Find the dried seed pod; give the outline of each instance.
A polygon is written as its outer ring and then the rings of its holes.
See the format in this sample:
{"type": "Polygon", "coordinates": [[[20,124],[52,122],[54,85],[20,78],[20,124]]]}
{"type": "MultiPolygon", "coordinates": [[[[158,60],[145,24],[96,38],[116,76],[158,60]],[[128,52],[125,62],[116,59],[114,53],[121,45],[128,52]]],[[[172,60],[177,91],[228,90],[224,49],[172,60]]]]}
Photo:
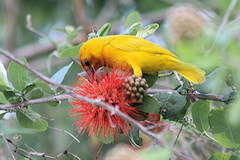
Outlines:
{"type": "Polygon", "coordinates": [[[146,90],[142,87],[138,87],[140,88],[138,89],[140,93],[144,93],[145,91],[146,90]]]}
{"type": "Polygon", "coordinates": [[[134,98],[138,101],[142,101],[144,94],[145,94],[148,87],[147,83],[145,79],[141,77],[138,77],[134,75],[130,77],[124,81],[123,85],[127,90],[126,92],[129,96],[129,98],[134,98]]]}
{"type": "Polygon", "coordinates": [[[173,43],[177,43],[180,39],[187,39],[192,40],[197,38],[203,30],[206,21],[203,16],[199,9],[198,9],[191,4],[180,4],[182,5],[178,5],[171,8],[167,17],[167,21],[169,25],[170,35],[170,37],[173,43]]]}
{"type": "Polygon", "coordinates": [[[137,87],[133,87],[132,90],[133,92],[137,92],[138,88],[137,90],[137,87]]]}
{"type": "Polygon", "coordinates": [[[130,81],[129,79],[129,83],[132,87],[133,86],[135,82],[134,81],[132,78],[130,81]]]}

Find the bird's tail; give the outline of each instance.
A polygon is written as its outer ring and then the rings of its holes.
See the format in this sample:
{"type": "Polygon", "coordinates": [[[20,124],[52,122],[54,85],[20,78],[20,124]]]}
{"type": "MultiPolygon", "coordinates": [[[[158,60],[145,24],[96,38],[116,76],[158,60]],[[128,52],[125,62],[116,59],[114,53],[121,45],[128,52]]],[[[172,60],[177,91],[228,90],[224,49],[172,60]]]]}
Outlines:
{"type": "Polygon", "coordinates": [[[179,62],[175,68],[174,66],[174,69],[172,70],[174,70],[187,79],[192,82],[196,84],[203,83],[205,80],[205,72],[194,65],[184,62],[180,61],[179,62]]]}

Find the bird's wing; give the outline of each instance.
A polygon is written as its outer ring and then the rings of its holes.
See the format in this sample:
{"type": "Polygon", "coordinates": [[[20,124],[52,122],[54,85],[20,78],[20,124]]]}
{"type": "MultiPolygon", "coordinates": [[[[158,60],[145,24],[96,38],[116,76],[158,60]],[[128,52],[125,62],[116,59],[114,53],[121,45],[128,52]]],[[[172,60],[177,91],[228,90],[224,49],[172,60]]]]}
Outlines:
{"type": "Polygon", "coordinates": [[[133,52],[146,52],[155,54],[166,55],[173,57],[178,59],[175,55],[166,49],[155,44],[146,40],[135,36],[121,35],[119,36],[114,36],[114,37],[108,44],[115,48],[126,51],[133,52]]]}

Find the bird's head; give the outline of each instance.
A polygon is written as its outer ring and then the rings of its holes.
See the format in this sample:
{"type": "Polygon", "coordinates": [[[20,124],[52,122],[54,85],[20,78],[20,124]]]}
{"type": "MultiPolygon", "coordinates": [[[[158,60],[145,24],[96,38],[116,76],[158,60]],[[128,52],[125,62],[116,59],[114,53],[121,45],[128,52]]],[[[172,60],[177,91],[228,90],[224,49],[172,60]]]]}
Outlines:
{"type": "Polygon", "coordinates": [[[87,72],[88,74],[89,75],[94,73],[97,69],[103,65],[103,62],[102,62],[100,57],[101,53],[99,53],[97,49],[88,42],[90,41],[88,41],[84,43],[80,50],[79,54],[80,60],[83,70],[87,72]]]}

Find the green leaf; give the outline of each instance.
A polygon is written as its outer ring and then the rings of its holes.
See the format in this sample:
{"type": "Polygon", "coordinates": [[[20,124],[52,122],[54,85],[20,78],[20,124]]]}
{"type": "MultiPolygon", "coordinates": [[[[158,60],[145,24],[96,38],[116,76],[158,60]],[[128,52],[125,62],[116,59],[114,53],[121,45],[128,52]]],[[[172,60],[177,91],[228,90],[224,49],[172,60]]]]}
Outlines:
{"type": "Polygon", "coordinates": [[[160,109],[160,107],[158,101],[153,97],[146,95],[144,95],[143,99],[143,103],[139,104],[144,107],[139,107],[137,108],[145,112],[150,113],[159,113],[160,109]]]}
{"type": "Polygon", "coordinates": [[[195,124],[197,129],[201,132],[202,132],[206,131],[209,127],[208,118],[210,111],[210,101],[206,100],[198,100],[193,106],[191,112],[192,112],[192,116],[194,124],[195,124]]]}
{"type": "Polygon", "coordinates": [[[213,84],[215,83],[219,84],[219,78],[220,80],[219,75],[220,77],[221,73],[223,73],[225,69],[222,67],[220,67],[216,69],[212,72],[206,76],[206,80],[205,82],[201,84],[193,85],[194,89],[199,92],[205,94],[211,93],[214,89],[215,91],[215,86],[217,86],[213,84]]]}
{"type": "Polygon", "coordinates": [[[84,44],[82,43],[76,46],[70,47],[66,49],[63,50],[59,56],[61,58],[67,58],[78,57],[79,55],[79,53],[81,46],[84,44]]]}
{"type": "Polygon", "coordinates": [[[128,34],[129,35],[136,35],[138,31],[136,31],[138,30],[134,28],[130,30],[128,34]]]}
{"type": "Polygon", "coordinates": [[[157,81],[158,77],[158,73],[154,73],[156,74],[143,74],[143,76],[142,77],[146,79],[147,83],[149,86],[149,87],[153,86],[156,81],[157,81]]]}
{"type": "MultiPolygon", "coordinates": [[[[28,74],[28,70],[16,63],[17,62],[12,61],[9,65],[8,70],[10,80],[12,84],[15,88],[16,89],[20,91],[22,91],[25,87],[27,82],[28,74]]],[[[25,58],[21,58],[20,60],[26,64],[27,64],[27,62],[25,58]]]]}
{"type": "Polygon", "coordinates": [[[2,87],[4,90],[4,87],[9,88],[9,83],[7,78],[7,74],[6,70],[1,61],[0,62],[0,91],[2,87]]]}
{"type": "Polygon", "coordinates": [[[4,90],[4,92],[3,92],[8,102],[12,103],[16,103],[20,102],[20,101],[22,97],[19,93],[15,93],[15,91],[8,90],[10,91],[4,90]]]}
{"type": "Polygon", "coordinates": [[[133,24],[137,22],[141,22],[141,18],[139,13],[135,11],[134,11],[130,13],[129,13],[126,19],[125,24],[125,30],[132,26],[133,24]]]}
{"type": "Polygon", "coordinates": [[[53,95],[55,95],[54,89],[53,91],[50,87],[50,86],[41,80],[38,79],[34,81],[33,84],[34,84],[42,89],[47,92],[53,95]]]}
{"type": "Polygon", "coordinates": [[[37,113],[33,111],[30,107],[26,108],[23,108],[23,109],[16,112],[17,118],[19,122],[23,127],[28,128],[34,129],[38,131],[44,131],[46,130],[48,126],[48,122],[45,120],[41,119],[41,116],[37,113]]]}
{"type": "Polygon", "coordinates": [[[225,153],[215,153],[207,160],[239,160],[240,158],[235,156],[231,154],[225,153]]]}
{"type": "Polygon", "coordinates": [[[152,24],[151,24],[146,27],[141,29],[137,32],[136,36],[144,39],[151,35],[152,34],[158,29],[159,25],[156,23],[152,24]]]}
{"type": "Polygon", "coordinates": [[[0,83],[0,91],[8,90],[11,89],[11,88],[5,85],[1,85],[0,83]]]}
{"type": "Polygon", "coordinates": [[[29,84],[24,88],[22,93],[25,94],[29,92],[35,88],[37,86],[33,84],[29,84]]]}
{"type": "Polygon", "coordinates": [[[240,96],[238,96],[237,100],[236,100],[228,106],[231,108],[228,114],[229,114],[230,120],[229,118],[230,123],[234,126],[236,126],[240,124],[240,115],[239,117],[240,109],[239,105],[240,103],[240,96]]]}
{"type": "Polygon", "coordinates": [[[28,100],[31,99],[35,99],[43,97],[44,93],[41,91],[43,90],[41,90],[34,85],[32,84],[28,86],[24,89],[25,92],[23,97],[28,100]]]}
{"type": "Polygon", "coordinates": [[[153,96],[154,97],[158,100],[158,102],[160,105],[160,114],[162,114],[163,118],[166,119],[178,120],[182,119],[185,114],[187,110],[187,102],[185,97],[179,94],[175,93],[160,93],[153,96]]]}
{"type": "Polygon", "coordinates": [[[142,24],[142,22],[137,22],[133,24],[132,24],[129,29],[129,30],[136,29],[137,31],[141,28],[142,24]]]}
{"type": "Polygon", "coordinates": [[[139,138],[139,129],[135,127],[132,128],[134,129],[131,129],[128,135],[128,138],[130,142],[134,147],[138,148],[142,148],[143,144],[143,140],[140,136],[139,138]]]}
{"type": "Polygon", "coordinates": [[[142,24],[141,22],[137,22],[132,25],[126,30],[122,33],[120,34],[134,35],[136,35],[140,28],[141,28],[142,24]]]}
{"type": "Polygon", "coordinates": [[[111,24],[110,23],[106,23],[98,30],[97,34],[100,36],[107,36],[109,33],[111,29],[111,24]]]}
{"type": "Polygon", "coordinates": [[[8,104],[8,102],[3,92],[0,92],[0,104],[8,104]]]}
{"type": "Polygon", "coordinates": [[[5,113],[1,113],[0,116],[0,120],[2,120],[4,116],[7,112],[3,112],[5,113]]]}
{"type": "Polygon", "coordinates": [[[224,147],[230,149],[236,149],[236,150],[240,149],[240,124],[236,125],[232,125],[229,121],[230,118],[228,112],[229,112],[229,108],[225,108],[219,107],[214,109],[210,112],[209,119],[210,128],[214,137],[217,141],[220,144],[224,147]]]}
{"type": "MultiPolygon", "coordinates": [[[[54,74],[51,78],[51,80],[59,84],[61,84],[64,78],[71,66],[72,66],[73,62],[70,63],[70,64],[64,67],[54,74]]],[[[53,87],[51,88],[55,88],[57,87],[53,87]]]]}
{"type": "Polygon", "coordinates": [[[235,99],[236,99],[239,94],[238,92],[234,91],[231,92],[225,95],[224,96],[222,99],[222,100],[226,101],[230,101],[229,102],[235,99]]]}
{"type": "Polygon", "coordinates": [[[226,75],[226,79],[225,80],[227,85],[232,88],[234,87],[234,81],[233,74],[231,70],[228,70],[228,74],[226,75]]]}
{"type": "Polygon", "coordinates": [[[59,105],[59,102],[55,101],[57,102],[48,102],[47,104],[51,106],[51,107],[55,107],[59,105]]]}

